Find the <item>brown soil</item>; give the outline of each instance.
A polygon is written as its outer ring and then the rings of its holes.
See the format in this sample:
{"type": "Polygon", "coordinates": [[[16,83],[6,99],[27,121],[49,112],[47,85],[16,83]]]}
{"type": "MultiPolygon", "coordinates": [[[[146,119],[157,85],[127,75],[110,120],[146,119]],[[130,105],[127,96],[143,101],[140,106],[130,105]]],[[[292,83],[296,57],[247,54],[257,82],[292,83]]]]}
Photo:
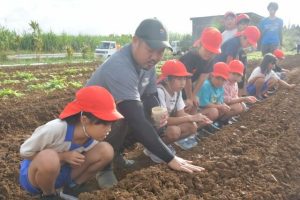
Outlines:
{"type": "MultiPolygon", "coordinates": [[[[88,193],[81,194],[80,199],[116,199],[120,200],[135,199],[208,199],[238,199],[253,200],[281,199],[296,200],[300,199],[300,126],[299,122],[300,112],[299,96],[300,92],[300,56],[295,55],[286,58],[282,65],[292,70],[289,76],[289,82],[298,84],[294,90],[287,90],[281,89],[275,94],[264,101],[256,104],[246,113],[242,115],[239,122],[225,127],[218,133],[201,141],[198,146],[188,152],[177,149],[178,155],[184,158],[193,160],[194,164],[205,167],[206,171],[200,173],[188,174],[171,170],[162,164],[158,165],[151,163],[149,159],[143,155],[140,147],[128,152],[128,157],[135,159],[137,163],[134,168],[127,170],[118,169],[117,174],[120,181],[118,185],[109,190],[95,190],[88,193]]],[[[0,99],[0,199],[32,199],[19,187],[18,180],[20,158],[19,153],[20,144],[29,136],[36,127],[58,116],[59,111],[73,98],[76,88],[65,90],[57,90],[53,92],[37,91],[32,92],[25,90],[24,84],[14,85],[14,88],[26,94],[20,98],[12,98],[0,99]]],[[[41,72],[56,73],[71,66],[50,66],[46,67],[4,68],[0,70],[10,75],[16,70],[28,71],[37,74],[41,72]]],[[[95,63],[90,66],[72,66],[79,69],[87,68],[82,72],[82,76],[73,78],[84,83],[95,68],[95,63]]],[[[95,181],[90,181],[90,189],[95,187],[95,181]]],[[[0,81],[4,79],[0,77],[0,81]]]]}

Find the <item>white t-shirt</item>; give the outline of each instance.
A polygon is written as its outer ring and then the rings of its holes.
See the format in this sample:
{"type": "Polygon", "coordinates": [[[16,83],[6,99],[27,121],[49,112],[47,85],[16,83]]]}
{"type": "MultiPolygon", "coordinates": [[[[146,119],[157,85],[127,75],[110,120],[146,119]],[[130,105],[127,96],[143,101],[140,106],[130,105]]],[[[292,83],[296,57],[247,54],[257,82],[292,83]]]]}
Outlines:
{"type": "MultiPolygon", "coordinates": [[[[265,75],[261,72],[261,68],[259,66],[255,68],[252,72],[248,80],[248,82],[254,78],[258,76],[265,75]]],[[[274,78],[278,80],[281,78],[272,70],[267,74],[266,74],[264,79],[265,81],[265,82],[269,80],[269,79],[273,77],[274,78]]]]}
{"type": "Polygon", "coordinates": [[[236,27],[235,29],[230,30],[226,30],[223,32],[222,33],[222,40],[223,38],[222,43],[223,45],[227,40],[232,38],[236,35],[237,31],[236,27]]]}
{"type": "Polygon", "coordinates": [[[55,119],[43,125],[38,127],[30,137],[22,144],[20,149],[20,153],[22,157],[28,157],[32,156],[41,151],[45,149],[52,149],[58,152],[63,152],[72,150],[79,152],[88,151],[92,148],[98,143],[96,140],[90,139],[86,144],[82,145],[72,145],[72,141],[74,132],[74,128],[68,131],[68,124],[64,121],[59,119],[55,119]]]}
{"type": "Polygon", "coordinates": [[[159,102],[160,100],[160,105],[167,108],[169,115],[173,109],[174,109],[176,100],[177,99],[177,95],[179,95],[177,103],[176,105],[177,111],[182,110],[184,109],[185,105],[185,104],[182,97],[182,93],[181,92],[178,94],[176,91],[172,97],[165,88],[161,84],[157,87],[159,102]]]}

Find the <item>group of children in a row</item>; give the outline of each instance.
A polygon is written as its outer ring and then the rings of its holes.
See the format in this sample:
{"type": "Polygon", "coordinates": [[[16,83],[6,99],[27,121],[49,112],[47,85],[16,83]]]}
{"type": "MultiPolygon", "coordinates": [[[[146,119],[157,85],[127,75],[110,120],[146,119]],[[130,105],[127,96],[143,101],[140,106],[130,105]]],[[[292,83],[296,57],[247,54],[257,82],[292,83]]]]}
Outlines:
{"type": "MultiPolygon", "coordinates": [[[[293,88],[296,84],[288,84],[277,75],[273,70],[276,65],[278,54],[282,50],[276,50],[275,55],[271,54],[266,54],[263,59],[260,65],[254,69],[249,78],[246,88],[248,96],[238,96],[238,83],[244,75],[244,66],[242,62],[238,60],[232,60],[227,64],[223,62],[218,62],[214,64],[212,72],[207,80],[206,79],[197,95],[199,102],[199,106],[196,114],[190,114],[185,111],[185,105],[182,96],[182,91],[185,87],[186,81],[192,74],[187,71],[183,63],[178,60],[170,60],[165,62],[161,69],[162,73],[158,81],[158,92],[160,105],[167,108],[169,115],[167,126],[165,132],[160,134],[166,144],[169,144],[169,148],[174,151],[170,144],[174,142],[180,147],[185,150],[189,149],[197,145],[197,142],[203,137],[212,134],[224,125],[235,122],[240,114],[248,110],[250,105],[267,97],[269,93],[280,85],[286,86],[288,88],[293,88]]],[[[151,157],[154,162],[162,162],[156,156],[145,150],[145,154],[151,157]]]]}

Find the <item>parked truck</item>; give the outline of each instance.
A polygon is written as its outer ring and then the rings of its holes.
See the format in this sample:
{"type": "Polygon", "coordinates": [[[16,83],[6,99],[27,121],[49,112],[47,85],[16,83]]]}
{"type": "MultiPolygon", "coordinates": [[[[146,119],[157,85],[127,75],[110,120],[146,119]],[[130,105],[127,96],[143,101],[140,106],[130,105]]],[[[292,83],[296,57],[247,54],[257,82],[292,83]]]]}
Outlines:
{"type": "Polygon", "coordinates": [[[104,58],[105,59],[109,58],[112,54],[119,50],[120,46],[114,41],[102,41],[99,46],[97,46],[95,50],[95,54],[96,56],[100,56],[104,58]]]}

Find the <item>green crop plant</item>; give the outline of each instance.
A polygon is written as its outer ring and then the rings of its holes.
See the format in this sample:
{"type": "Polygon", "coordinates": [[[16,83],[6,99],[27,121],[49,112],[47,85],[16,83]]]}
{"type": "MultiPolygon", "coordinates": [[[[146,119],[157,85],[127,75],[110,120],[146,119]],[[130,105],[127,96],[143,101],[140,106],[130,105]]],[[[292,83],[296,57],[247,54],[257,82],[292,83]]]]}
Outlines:
{"type": "Polygon", "coordinates": [[[72,81],[73,82],[69,82],[68,85],[69,86],[76,88],[80,88],[84,85],[80,82],[72,81]]]}
{"type": "Polygon", "coordinates": [[[65,70],[64,70],[63,74],[68,75],[73,75],[78,74],[81,70],[80,69],[70,68],[65,70]]]}
{"type": "Polygon", "coordinates": [[[38,84],[32,84],[27,86],[28,89],[31,90],[46,90],[52,91],[58,89],[65,89],[67,86],[66,79],[65,77],[61,78],[51,75],[52,79],[44,83],[38,84]]]}
{"type": "Polygon", "coordinates": [[[21,72],[19,71],[15,73],[14,77],[16,77],[27,81],[31,81],[38,80],[32,73],[26,72],[21,72]]]}
{"type": "Polygon", "coordinates": [[[7,88],[3,88],[5,89],[0,89],[0,98],[15,97],[19,97],[25,94],[18,92],[18,91],[7,88]]]}
{"type": "Polygon", "coordinates": [[[2,83],[5,84],[19,84],[20,82],[20,80],[12,80],[8,79],[10,80],[3,80],[2,83]]]}
{"type": "Polygon", "coordinates": [[[8,75],[8,73],[2,72],[0,70],[0,77],[7,77],[8,75]]]}

